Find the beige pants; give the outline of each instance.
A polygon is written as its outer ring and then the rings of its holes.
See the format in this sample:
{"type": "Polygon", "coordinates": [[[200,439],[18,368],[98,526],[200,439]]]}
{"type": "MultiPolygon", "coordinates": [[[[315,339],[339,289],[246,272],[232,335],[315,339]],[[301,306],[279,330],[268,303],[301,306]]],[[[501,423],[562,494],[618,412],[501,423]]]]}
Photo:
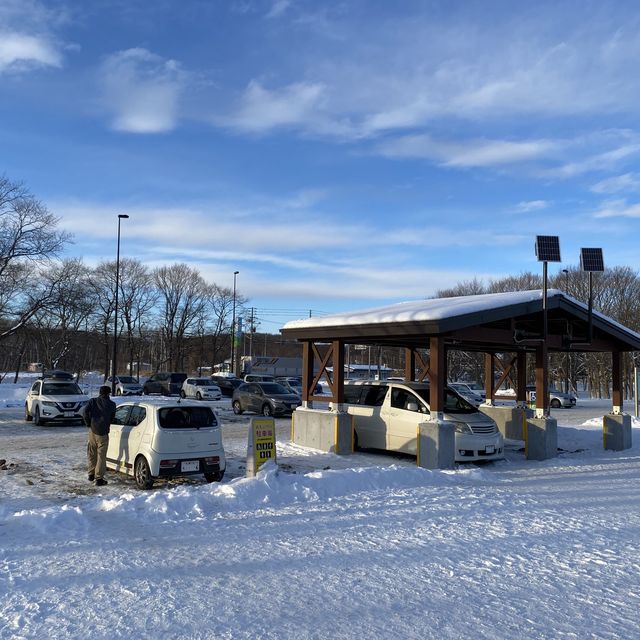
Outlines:
{"type": "Polygon", "coordinates": [[[109,439],[108,435],[101,436],[95,434],[90,430],[87,444],[88,464],[88,474],[94,474],[96,479],[103,479],[106,468],[106,458],[109,439]]]}

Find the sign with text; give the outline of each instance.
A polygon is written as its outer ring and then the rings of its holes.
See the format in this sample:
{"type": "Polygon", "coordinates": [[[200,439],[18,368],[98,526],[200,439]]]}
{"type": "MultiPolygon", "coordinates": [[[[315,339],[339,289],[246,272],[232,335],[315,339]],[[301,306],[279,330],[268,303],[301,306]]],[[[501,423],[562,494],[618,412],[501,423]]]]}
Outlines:
{"type": "Polygon", "coordinates": [[[249,433],[249,438],[247,456],[247,477],[252,477],[257,473],[262,465],[270,460],[276,461],[276,439],[275,420],[272,418],[252,418],[249,433]]]}

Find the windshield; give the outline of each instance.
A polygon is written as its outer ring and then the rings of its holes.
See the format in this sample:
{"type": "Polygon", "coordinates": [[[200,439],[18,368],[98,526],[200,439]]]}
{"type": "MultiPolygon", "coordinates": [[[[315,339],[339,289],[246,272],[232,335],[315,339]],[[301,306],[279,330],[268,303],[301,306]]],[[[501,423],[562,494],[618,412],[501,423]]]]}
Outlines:
{"type": "Polygon", "coordinates": [[[265,394],[290,394],[290,390],[278,383],[262,383],[260,386],[265,394]]]}
{"type": "Polygon", "coordinates": [[[52,384],[44,383],[42,391],[43,395],[82,395],[82,391],[76,383],[70,382],[68,383],[60,383],[52,384]]]}
{"type": "Polygon", "coordinates": [[[199,386],[207,386],[215,384],[207,379],[195,379],[193,383],[194,385],[199,386]]]}
{"type": "Polygon", "coordinates": [[[218,424],[215,415],[211,409],[207,407],[197,407],[184,406],[180,407],[166,407],[158,410],[160,428],[180,429],[178,428],[195,428],[212,427],[218,424]]]}
{"type": "MultiPolygon", "coordinates": [[[[476,413],[477,409],[454,391],[448,388],[445,391],[444,413],[455,414],[463,414],[476,413]]],[[[430,401],[430,391],[428,387],[414,390],[428,405],[430,401]]]]}
{"type": "Polygon", "coordinates": [[[127,384],[138,383],[138,382],[134,377],[130,376],[119,376],[119,382],[127,384]]]}

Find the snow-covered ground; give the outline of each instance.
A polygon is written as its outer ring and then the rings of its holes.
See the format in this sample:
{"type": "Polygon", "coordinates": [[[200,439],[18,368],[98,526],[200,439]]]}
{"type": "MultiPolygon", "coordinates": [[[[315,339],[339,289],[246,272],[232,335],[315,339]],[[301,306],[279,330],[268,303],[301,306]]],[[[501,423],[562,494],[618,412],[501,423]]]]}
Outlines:
{"type": "Polygon", "coordinates": [[[109,473],[109,486],[97,488],[86,481],[84,427],[37,427],[21,419],[26,385],[0,384],[0,457],[7,460],[7,469],[0,472],[0,638],[434,638],[640,638],[640,423],[634,419],[634,448],[620,453],[602,451],[601,417],[610,403],[580,399],[578,408],[558,411],[560,456],[545,462],[526,462],[519,442],[510,442],[504,462],[433,472],[416,468],[413,458],[369,453],[340,457],[294,446],[286,438],[289,420],[279,420],[278,468],[268,468],[253,479],[242,478],[248,416],[234,416],[227,400],[215,404],[222,420],[230,471],[222,483],[209,485],[197,480],[163,483],[150,492],[137,491],[131,480],[109,473]]]}

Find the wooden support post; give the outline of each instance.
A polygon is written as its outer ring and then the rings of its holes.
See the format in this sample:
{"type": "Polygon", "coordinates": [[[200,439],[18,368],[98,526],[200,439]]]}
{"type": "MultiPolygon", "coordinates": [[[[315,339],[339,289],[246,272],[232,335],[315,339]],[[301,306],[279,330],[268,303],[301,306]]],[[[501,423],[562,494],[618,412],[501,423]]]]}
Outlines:
{"type": "Polygon", "coordinates": [[[446,362],[446,353],[443,339],[439,337],[431,337],[430,342],[429,368],[430,374],[430,409],[432,418],[441,417],[436,414],[442,414],[444,410],[444,391],[447,379],[446,362]]]}
{"type": "Polygon", "coordinates": [[[415,381],[416,357],[414,349],[410,348],[405,348],[405,381],[415,381]]]}
{"type": "Polygon", "coordinates": [[[517,369],[516,392],[516,402],[521,405],[526,403],[526,377],[527,373],[526,366],[526,357],[527,355],[525,351],[517,352],[517,369]]]}
{"type": "Polygon", "coordinates": [[[620,351],[614,351],[612,354],[612,413],[617,414],[621,414],[623,409],[622,371],[622,359],[620,351]]]}
{"type": "Polygon", "coordinates": [[[548,415],[549,411],[548,370],[548,352],[546,343],[542,342],[536,349],[536,417],[544,417],[548,415]]]}
{"type": "Polygon", "coordinates": [[[304,404],[309,403],[310,396],[314,395],[312,386],[313,376],[314,354],[313,356],[312,346],[310,341],[304,341],[303,344],[302,383],[302,400],[304,404]]]}
{"type": "Polygon", "coordinates": [[[494,403],[494,394],[495,396],[494,388],[495,366],[495,354],[491,353],[485,353],[485,383],[486,403],[493,405],[494,403]]]}
{"type": "Polygon", "coordinates": [[[344,403],[344,367],[345,363],[344,350],[344,343],[339,340],[333,340],[333,380],[334,384],[333,397],[334,402],[339,405],[344,403]]]}

